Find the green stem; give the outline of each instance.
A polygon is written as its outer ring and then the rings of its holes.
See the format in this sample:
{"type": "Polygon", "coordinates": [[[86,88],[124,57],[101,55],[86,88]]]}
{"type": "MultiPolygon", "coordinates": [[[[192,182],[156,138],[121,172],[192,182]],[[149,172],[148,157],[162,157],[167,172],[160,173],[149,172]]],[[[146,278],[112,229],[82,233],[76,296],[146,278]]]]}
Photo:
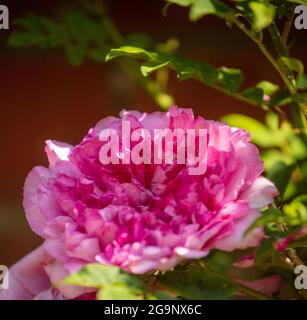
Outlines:
{"type": "MultiPolygon", "coordinates": [[[[287,87],[294,101],[296,100],[297,91],[295,85],[295,80],[292,72],[283,64],[279,64],[276,60],[272,55],[263,42],[262,38],[258,38],[253,31],[249,30],[237,17],[234,17],[233,20],[236,26],[240,29],[251,39],[256,43],[258,47],[279,74],[283,81],[287,87]]],[[[283,42],[278,30],[274,23],[269,26],[269,32],[274,44],[274,46],[279,56],[288,56],[288,50],[283,42]]],[[[304,115],[301,109],[301,106],[297,103],[293,103],[292,107],[293,119],[296,127],[302,129],[306,129],[306,120],[304,115]]],[[[307,140],[304,138],[305,142],[307,140]]]]}
{"type": "Polygon", "coordinates": [[[293,91],[292,85],[287,78],[280,68],[279,64],[276,62],[274,58],[266,47],[262,41],[262,39],[257,37],[253,32],[246,27],[244,23],[242,23],[239,19],[235,17],[233,21],[234,21],[235,25],[240,29],[251,39],[255,42],[261,51],[268,60],[276,70],[279,74],[289,89],[290,92],[293,91]]]}
{"type": "MultiPolygon", "coordinates": [[[[150,94],[157,103],[161,106],[161,98],[170,99],[170,96],[168,96],[158,87],[156,83],[145,78],[139,75],[137,68],[137,64],[132,62],[128,63],[126,61],[122,61],[118,63],[129,78],[138,83],[150,94]]],[[[121,45],[122,41],[122,37],[120,33],[110,18],[106,15],[106,10],[102,1],[95,1],[95,8],[93,5],[89,5],[86,0],[79,0],[84,7],[88,10],[100,15],[103,16],[103,26],[111,40],[115,45],[121,45]]],[[[259,107],[264,107],[254,101],[247,98],[238,92],[234,93],[230,93],[222,87],[214,84],[208,86],[222,93],[232,97],[238,100],[251,105],[259,107]]],[[[162,103],[162,107],[165,108],[165,103],[162,103]]],[[[201,81],[201,79],[195,78],[197,80],[201,81]]]]}
{"type": "MultiPolygon", "coordinates": [[[[292,71],[283,64],[280,65],[289,82],[289,85],[287,85],[292,96],[294,101],[292,104],[292,114],[294,122],[297,128],[306,129],[306,120],[300,105],[299,103],[295,102],[297,93],[296,84],[295,78],[292,71]],[[289,88],[292,87],[292,90],[289,88]]],[[[289,53],[275,23],[274,23],[269,26],[269,32],[273,42],[274,46],[279,57],[284,56],[289,56],[289,53]]]]}

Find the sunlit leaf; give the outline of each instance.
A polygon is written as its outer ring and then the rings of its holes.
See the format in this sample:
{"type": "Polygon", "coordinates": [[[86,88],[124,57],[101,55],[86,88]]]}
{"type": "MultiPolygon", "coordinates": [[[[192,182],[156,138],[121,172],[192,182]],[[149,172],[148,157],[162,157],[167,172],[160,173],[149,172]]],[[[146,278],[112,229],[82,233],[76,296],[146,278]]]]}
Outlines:
{"type": "Polygon", "coordinates": [[[267,27],[273,22],[275,14],[275,10],[274,6],[269,3],[269,1],[261,2],[253,1],[249,3],[249,5],[254,15],[253,24],[253,29],[257,31],[259,31],[267,27]]]}
{"type": "Polygon", "coordinates": [[[99,290],[97,294],[97,300],[138,300],[141,298],[134,291],[129,288],[124,286],[116,285],[108,285],[99,290]]]}
{"type": "Polygon", "coordinates": [[[252,139],[256,144],[262,147],[272,147],[278,145],[278,141],[272,132],[264,125],[260,122],[253,118],[240,114],[229,114],[222,117],[222,120],[229,124],[231,126],[242,128],[246,130],[251,133],[252,139]]]}
{"type": "Polygon", "coordinates": [[[302,74],[298,76],[297,81],[297,88],[302,90],[306,90],[307,88],[307,74],[302,74]]]}

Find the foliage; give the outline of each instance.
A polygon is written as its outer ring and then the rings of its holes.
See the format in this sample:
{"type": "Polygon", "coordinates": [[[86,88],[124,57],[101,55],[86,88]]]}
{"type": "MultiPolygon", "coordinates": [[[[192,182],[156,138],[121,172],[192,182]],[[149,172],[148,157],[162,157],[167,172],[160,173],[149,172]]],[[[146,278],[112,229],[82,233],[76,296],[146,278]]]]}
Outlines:
{"type": "Polygon", "coordinates": [[[235,0],[231,1],[213,0],[167,0],[163,12],[166,16],[171,13],[171,7],[176,5],[185,7],[192,22],[213,15],[225,21],[227,27],[239,29],[256,44],[263,55],[271,64],[282,80],[281,86],[262,79],[251,87],[247,88],[244,83],[244,73],[240,69],[223,66],[215,66],[208,62],[189,59],[178,52],[179,42],[172,38],[165,43],[155,43],[149,35],[140,33],[122,36],[108,16],[102,3],[80,0],[78,8],[68,10],[60,20],[31,15],[15,20],[15,24],[20,28],[11,35],[9,44],[14,47],[25,47],[34,45],[43,48],[62,47],[73,65],[81,65],[86,57],[100,63],[116,60],[130,76],[144,87],[160,107],[166,109],[175,101],[168,92],[168,72],[175,72],[179,80],[193,79],[245,103],[263,109],[266,114],[264,123],[242,114],[229,114],[223,117],[228,124],[248,130],[251,134],[252,141],[260,147],[266,175],[278,186],[280,194],[274,205],[264,210],[261,216],[251,226],[248,232],[257,227],[264,227],[267,238],[255,252],[211,253],[207,258],[180,265],[171,271],[140,277],[130,275],[113,266],[89,265],[65,280],[65,285],[80,285],[94,288],[98,299],[122,298],[131,299],[159,298],[198,299],[233,299],[243,295],[250,298],[266,299],[269,298],[244,286],[240,279],[252,281],[273,273],[282,275],[286,285],[292,288],[285,297],[282,289],[276,298],[306,298],[306,293],[298,293],[293,287],[293,277],[292,268],[299,260],[307,258],[306,233],[300,233],[307,224],[307,137],[306,125],[307,103],[307,76],[302,62],[290,54],[289,37],[295,6],[299,4],[307,5],[307,0],[235,0]],[[244,254],[255,254],[255,265],[246,269],[239,269],[234,266],[236,261],[244,254]],[[281,239],[285,239],[290,235],[295,240],[289,243],[290,252],[277,252],[276,243],[281,239]]]}

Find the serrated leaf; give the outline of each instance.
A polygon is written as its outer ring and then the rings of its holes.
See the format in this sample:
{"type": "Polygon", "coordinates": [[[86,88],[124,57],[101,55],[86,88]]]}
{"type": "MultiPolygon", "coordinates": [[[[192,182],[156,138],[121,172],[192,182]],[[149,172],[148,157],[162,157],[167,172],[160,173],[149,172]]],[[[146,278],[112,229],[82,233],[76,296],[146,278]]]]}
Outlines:
{"type": "Polygon", "coordinates": [[[65,33],[64,28],[51,20],[47,18],[31,15],[21,19],[16,19],[15,24],[23,28],[22,30],[18,30],[12,33],[9,39],[9,45],[15,47],[24,47],[34,45],[36,45],[42,48],[53,47],[57,46],[63,43],[65,39],[65,33]]]}

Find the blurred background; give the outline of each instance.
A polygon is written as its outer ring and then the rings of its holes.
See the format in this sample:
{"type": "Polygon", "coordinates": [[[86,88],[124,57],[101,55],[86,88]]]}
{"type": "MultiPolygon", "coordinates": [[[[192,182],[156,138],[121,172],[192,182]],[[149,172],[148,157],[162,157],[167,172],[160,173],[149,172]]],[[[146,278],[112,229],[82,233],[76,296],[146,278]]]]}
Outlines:
{"type": "MultiPolygon", "coordinates": [[[[62,49],[9,48],[7,44],[9,35],[14,29],[14,19],[33,13],[55,18],[69,6],[74,6],[75,1],[1,0],[0,4],[6,4],[10,11],[10,31],[0,30],[0,117],[1,121],[0,194],[0,264],[10,265],[41,243],[40,239],[29,229],[22,206],[23,183],[28,172],[36,165],[47,165],[44,149],[44,141],[50,138],[74,144],[79,143],[86,133],[98,120],[109,115],[116,116],[122,108],[151,112],[158,109],[151,97],[138,85],[127,77],[118,66],[116,62],[101,64],[87,60],[80,66],[76,67],[69,64],[62,49]]],[[[146,0],[110,0],[105,2],[108,13],[123,35],[133,32],[149,33],[156,42],[164,42],[171,37],[179,38],[181,45],[179,51],[188,57],[207,61],[216,66],[224,66],[240,68],[244,71],[246,78],[244,86],[248,87],[264,79],[280,84],[278,76],[253,43],[235,28],[229,29],[223,21],[215,17],[207,17],[194,24],[189,21],[186,9],[175,6],[170,7],[165,18],[162,13],[165,2],[161,0],[150,1],[146,0]]],[[[264,114],[262,110],[240,102],[204,86],[199,82],[188,80],[179,82],[172,73],[170,83],[170,91],[179,106],[193,108],[194,113],[209,119],[217,120],[226,113],[242,113],[262,120],[264,114]]],[[[307,63],[307,30],[297,31],[293,30],[289,38],[296,43],[292,55],[307,63]]]]}

